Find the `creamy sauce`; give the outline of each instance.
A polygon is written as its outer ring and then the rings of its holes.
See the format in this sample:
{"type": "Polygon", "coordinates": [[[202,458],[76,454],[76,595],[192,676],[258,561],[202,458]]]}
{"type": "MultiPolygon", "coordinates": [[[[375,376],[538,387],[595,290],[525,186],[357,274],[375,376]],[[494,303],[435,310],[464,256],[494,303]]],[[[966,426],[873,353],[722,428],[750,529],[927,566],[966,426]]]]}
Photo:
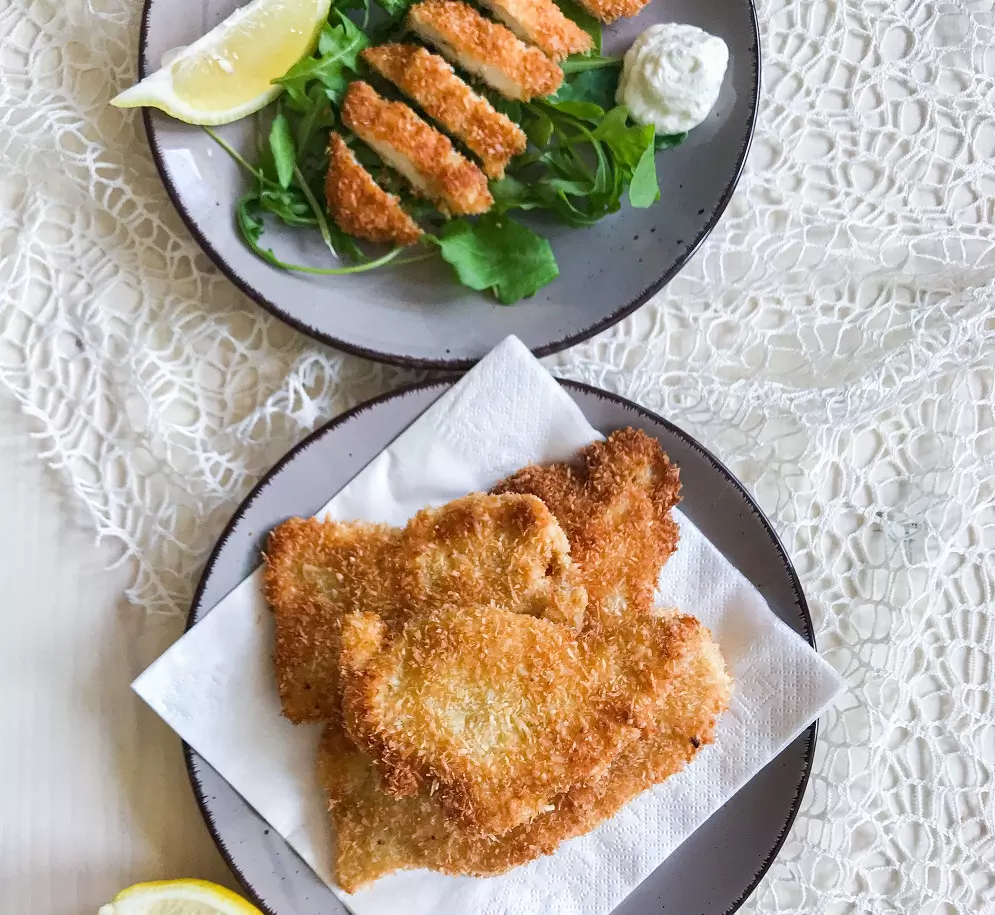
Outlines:
{"type": "Polygon", "coordinates": [[[723,40],[696,27],[683,24],[670,23],[651,26],[639,36],[625,55],[616,100],[627,107],[633,120],[643,125],[654,124],[659,136],[685,132],[703,122],[717,100],[728,62],[728,48],[723,40]]]}

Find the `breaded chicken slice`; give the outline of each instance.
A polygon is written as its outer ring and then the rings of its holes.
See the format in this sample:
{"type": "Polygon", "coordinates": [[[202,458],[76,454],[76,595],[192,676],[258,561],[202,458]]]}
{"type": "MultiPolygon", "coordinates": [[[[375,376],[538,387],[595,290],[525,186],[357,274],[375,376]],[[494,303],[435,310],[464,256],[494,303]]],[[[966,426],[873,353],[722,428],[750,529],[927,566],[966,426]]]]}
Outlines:
{"type": "Polygon", "coordinates": [[[492,13],[521,39],[537,46],[553,60],[560,60],[572,54],[586,52],[593,47],[591,36],[563,14],[559,6],[552,0],[480,0],[480,4],[492,13]]]}
{"type": "Polygon", "coordinates": [[[375,614],[350,613],[342,627],[342,721],[349,736],[373,758],[389,792],[400,796],[413,795],[424,785],[437,796],[446,814],[467,829],[495,837],[536,818],[558,794],[575,785],[595,781],[606,773],[616,755],[653,725],[673,682],[689,661],[688,644],[701,625],[691,617],[644,617],[615,625],[610,640],[595,633],[579,638],[559,623],[511,612],[496,605],[470,607],[464,604],[412,617],[395,633],[375,614]]]}
{"type": "Polygon", "coordinates": [[[579,571],[572,565],[567,538],[550,510],[535,496],[517,496],[513,499],[475,493],[436,508],[423,509],[409,521],[400,539],[398,560],[403,597],[409,612],[428,612],[444,604],[463,605],[494,603],[516,613],[523,613],[559,622],[575,632],[582,628],[587,600],[586,590],[579,584],[579,571]]]}
{"type": "Polygon", "coordinates": [[[325,194],[329,211],[336,225],[346,233],[367,241],[405,246],[415,243],[423,233],[419,227],[403,209],[398,198],[382,189],[356,159],[340,135],[332,132],[329,143],[329,165],[325,181],[325,194]]]}
{"type": "Polygon", "coordinates": [[[538,49],[524,44],[508,29],[487,19],[471,6],[458,0],[424,0],[410,8],[407,20],[408,28],[436,48],[453,63],[478,77],[508,98],[525,101],[554,94],[562,83],[564,75],[560,67],[538,49]]]}
{"type": "Polygon", "coordinates": [[[493,203],[484,173],[454,149],[449,139],[421,119],[406,104],[384,100],[368,83],[357,81],[349,85],[343,102],[342,113],[343,123],[376,152],[386,163],[404,176],[416,191],[433,200],[443,213],[457,216],[480,214],[489,210],[493,203]]]}
{"type": "Polygon", "coordinates": [[[578,0],[581,6],[602,22],[609,23],[621,18],[625,18],[635,16],[648,4],[649,0],[578,0]]]}
{"type": "Polygon", "coordinates": [[[509,161],[515,156],[525,151],[527,139],[523,131],[512,121],[469,87],[443,58],[415,45],[392,43],[366,49],[362,53],[363,59],[381,75],[396,86],[432,118],[465,144],[482,161],[484,170],[490,178],[501,178],[509,161]]]}
{"type": "Polygon", "coordinates": [[[340,632],[343,617],[351,611],[370,611],[395,625],[411,614],[450,603],[496,600],[513,610],[554,619],[576,630],[582,625],[587,594],[570,562],[568,542],[555,519],[539,499],[532,496],[493,496],[475,493],[441,507],[420,511],[404,529],[354,522],[293,518],[277,526],[271,533],[265,554],[264,591],[275,617],[277,682],[285,716],[295,723],[325,720],[338,716],[340,632]]]}
{"type": "Polygon", "coordinates": [[[684,768],[703,746],[713,743],[717,719],[729,707],[734,686],[718,646],[707,629],[702,629],[704,636],[694,649],[692,659],[677,678],[656,722],[657,728],[626,748],[615,760],[607,776],[596,783],[578,787],[569,792],[570,803],[580,808],[590,810],[601,820],[612,816],[639,794],[684,768]]]}
{"type": "Polygon", "coordinates": [[[559,521],[570,542],[572,561],[578,566],[589,595],[588,624],[608,623],[632,607],[648,613],[662,566],[677,547],[679,532],[671,512],[680,500],[679,469],[671,463],[658,441],[640,430],[629,428],[614,432],[604,441],[588,445],[573,462],[527,467],[498,484],[492,491],[529,493],[542,499],[559,521]]]}
{"type": "Polygon", "coordinates": [[[668,698],[660,710],[657,730],[623,750],[613,761],[606,775],[591,787],[572,788],[559,796],[529,824],[520,826],[495,839],[464,830],[447,818],[438,797],[425,790],[403,798],[388,794],[372,761],[349,740],[338,724],[328,724],[319,749],[318,778],[328,796],[336,837],[334,869],[337,883],[349,893],[397,870],[426,868],[454,875],[489,876],[499,874],[554,851],[561,842],[589,832],[643,791],[681,770],[701,748],[713,741],[717,716],[728,707],[731,685],[721,655],[706,628],[701,628],[689,644],[690,663],[677,677],[668,698]]]}
{"type": "Polygon", "coordinates": [[[264,558],[264,595],[275,616],[275,665],[278,687],[284,715],[294,723],[322,721],[339,715],[339,662],[341,619],[350,609],[374,607],[390,618],[402,613],[400,575],[394,560],[400,541],[400,532],[387,526],[353,522],[323,522],[316,519],[291,518],[276,527],[270,534],[264,558]]]}

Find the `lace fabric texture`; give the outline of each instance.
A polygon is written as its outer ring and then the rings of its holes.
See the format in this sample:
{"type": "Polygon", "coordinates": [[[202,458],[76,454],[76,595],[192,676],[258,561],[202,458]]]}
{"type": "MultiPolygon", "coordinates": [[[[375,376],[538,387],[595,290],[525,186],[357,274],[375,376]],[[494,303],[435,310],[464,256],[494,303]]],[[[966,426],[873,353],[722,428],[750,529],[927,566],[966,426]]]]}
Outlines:
{"type": "MultiPolygon", "coordinates": [[[[792,554],[816,617],[819,646],[852,688],[822,727],[813,777],[784,849],[743,911],[770,913],[995,913],[995,658],[995,14],[992,0],[760,0],[765,86],[757,134],[743,180],[722,222],[687,269],[655,301],[605,335],[547,361],[555,372],[621,393],[672,419],[714,450],[755,494],[792,554]]],[[[362,400],[422,376],[336,353],[295,333],[245,299],[199,251],[170,205],[148,154],[140,117],[108,107],[108,99],[133,80],[141,4],[98,0],[5,0],[0,11],[0,379],[36,422],[45,458],[60,474],[84,518],[137,569],[128,597],[151,614],[184,614],[204,560],[229,515],[258,477],[314,426],[362,400]]]]}

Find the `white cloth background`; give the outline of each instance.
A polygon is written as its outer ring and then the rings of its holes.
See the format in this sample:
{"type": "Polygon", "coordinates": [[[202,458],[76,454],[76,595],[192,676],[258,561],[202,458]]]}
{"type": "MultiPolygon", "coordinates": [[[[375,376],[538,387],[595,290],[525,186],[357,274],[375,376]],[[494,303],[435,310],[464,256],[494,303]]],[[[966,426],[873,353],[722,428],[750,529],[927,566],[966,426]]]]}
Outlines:
{"type": "MultiPolygon", "coordinates": [[[[768,913],[975,913],[995,910],[995,728],[993,724],[995,543],[995,21],[992,0],[759,0],[764,50],[764,90],[758,131],[746,174],[722,223],[691,264],[652,304],[599,338],[549,361],[555,371],[620,392],[666,415],[719,453],[768,511],[797,564],[815,614],[822,651],[847,679],[852,692],[826,724],[805,803],[781,855],[744,910],[768,913]]],[[[0,378],[43,433],[45,457],[74,497],[67,501],[136,572],[127,595],[150,615],[182,615],[212,540],[253,480],[318,422],[414,376],[320,348],[267,316],[220,277],[183,229],[156,176],[137,115],[108,108],[107,99],[134,79],[140,5],[136,0],[0,0],[0,378]]],[[[24,833],[16,847],[45,847],[46,836],[24,833]]]]}

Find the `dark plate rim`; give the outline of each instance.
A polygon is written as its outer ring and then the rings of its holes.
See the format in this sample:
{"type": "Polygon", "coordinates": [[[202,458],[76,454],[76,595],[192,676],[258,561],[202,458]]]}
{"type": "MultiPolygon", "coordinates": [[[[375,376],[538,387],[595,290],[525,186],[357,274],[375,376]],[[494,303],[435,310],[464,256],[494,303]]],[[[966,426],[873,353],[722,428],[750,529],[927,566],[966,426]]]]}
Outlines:
{"type": "MultiPolygon", "coordinates": [[[[356,416],[392,399],[433,387],[445,389],[456,383],[454,379],[440,380],[436,379],[407,385],[361,403],[325,423],[293,447],[263,476],[242,501],[225,526],[206,563],[194,594],[184,631],[188,631],[194,625],[206,585],[222,549],[245,512],[276,475],[300,453],[326,434],[356,416]]],[[[587,384],[565,379],[556,379],[564,387],[602,398],[639,413],[652,422],[661,424],[701,455],[740,492],[761,522],[776,550],[780,553],[785,570],[789,576],[804,623],[806,641],[816,649],[814,624],[805,594],[793,564],[778,535],[766,515],[749,492],[724,463],[687,432],[650,410],[624,397],[587,384]]],[[[279,915],[264,902],[234,859],[218,829],[209,807],[207,793],[198,777],[197,764],[202,761],[190,745],[183,741],[185,766],[200,814],[220,854],[254,905],[266,915],[279,915]]],[[[776,859],[798,814],[812,771],[819,724],[818,719],[803,732],[808,734],[804,770],[796,788],[796,794],[777,840],[751,882],[724,915],[733,915],[751,895],[776,859]]]]}
{"type": "MultiPolygon", "coordinates": [[[[142,115],[148,144],[159,176],[174,207],[193,238],[221,272],[242,292],[266,311],[303,334],[346,353],[385,363],[409,368],[466,371],[478,360],[472,359],[423,358],[373,349],[348,342],[318,330],[291,315],[244,280],[215,249],[189,213],[168,173],[157,139],[150,109],[142,108],[142,115]]],[[[579,332],[533,349],[533,354],[541,358],[561,351],[586,340],[609,328],[630,315],[660,291],[680,272],[715,228],[724,213],[741,178],[754,136],[758,115],[761,84],[761,44],[755,0],[740,0],[746,5],[753,31],[753,81],[748,129],[731,179],[704,228],[672,266],[640,294],[610,314],[579,332]]],[[[143,80],[148,74],[146,63],[150,11],[153,0],[144,0],[139,39],[138,76],[143,80]]]]}

